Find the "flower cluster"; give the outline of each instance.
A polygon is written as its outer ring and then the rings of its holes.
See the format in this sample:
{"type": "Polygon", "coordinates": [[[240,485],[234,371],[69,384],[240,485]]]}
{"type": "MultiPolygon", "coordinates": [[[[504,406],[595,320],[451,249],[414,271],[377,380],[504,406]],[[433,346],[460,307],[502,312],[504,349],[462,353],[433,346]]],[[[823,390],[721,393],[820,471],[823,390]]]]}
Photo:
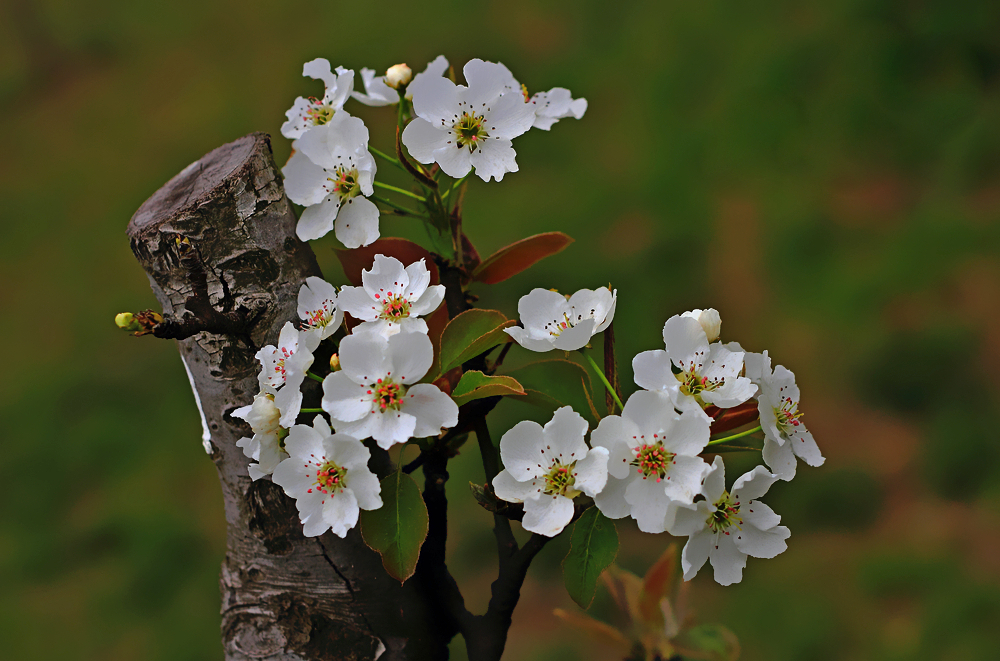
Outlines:
{"type": "MultiPolygon", "coordinates": [[[[641,531],[689,537],[681,557],[686,580],[710,560],[719,583],[739,582],[747,557],[771,558],[784,550],[789,533],[776,514],[759,500],[776,480],[791,480],[799,459],[818,467],[824,459],[803,422],[794,375],[782,366],[772,367],[768,353],[748,353],[737,342],[721,342],[721,317],[715,309],[698,309],[668,318],[662,330],[664,348],[640,353],[632,361],[636,390],[623,406],[615,387],[600,374],[617,405],[591,430],[587,420],[569,406],[560,406],[546,425],[522,420],[501,436],[499,451],[503,466],[490,485],[498,499],[523,505],[523,528],[539,535],[558,536],[591,501],[607,519],[633,518],[641,531]],[[739,477],[728,491],[722,459],[706,460],[716,446],[759,432],[764,464],[739,477]],[[725,437],[721,434],[759,419],[759,427],[725,437]]],[[[367,465],[371,454],[416,439],[437,439],[459,424],[459,403],[469,401],[470,390],[448,375],[475,368],[479,381],[507,377],[492,377],[510,346],[491,364],[470,354],[446,367],[426,319],[444,303],[446,291],[425,258],[405,263],[380,251],[350,286],[338,288],[319,278],[309,277],[298,294],[299,325],[286,323],[277,342],[258,351],[260,393],[232,415],[248,422],[254,435],[237,443],[252,461],[247,471],[254,480],[268,475],[295,500],[306,535],[347,534],[363,511],[381,508],[379,482],[367,465]],[[336,349],[325,377],[309,372],[322,342],[336,349]],[[297,423],[303,413],[317,413],[311,426],[297,423]],[[315,399],[319,407],[303,409],[303,398],[315,399]],[[321,391],[308,383],[307,379],[322,381],[321,391]]],[[[378,76],[368,68],[360,70],[364,91],[354,91],[354,72],[319,59],[305,64],[304,75],[325,83],[322,99],[296,99],[281,132],[293,141],[294,153],[283,170],[288,198],[304,207],[296,231],[302,240],[318,239],[332,231],[348,249],[368,245],[379,238],[380,203],[401,214],[423,217],[434,230],[450,229],[454,256],[433,256],[438,268],[452,268],[466,284],[476,273],[461,266],[466,239],[454,223],[460,204],[448,212],[445,197],[473,172],[486,182],[518,170],[512,140],[534,127],[548,131],[561,118],[582,117],[588,104],[561,87],[531,95],[504,65],[475,59],[463,66],[464,84],[459,84],[441,56],[416,75],[403,63],[378,76]],[[398,160],[370,147],[365,122],[343,110],[349,98],[371,107],[398,106],[398,160]],[[376,155],[414,175],[421,194],[376,182],[376,155]],[[422,202],[419,212],[374,196],[377,186],[422,202]],[[443,174],[457,180],[445,194],[438,181],[443,174]]],[[[586,352],[595,335],[609,330],[617,307],[617,289],[602,287],[565,296],[552,289],[534,289],[518,301],[519,325],[505,324],[471,342],[497,337],[489,347],[512,342],[531,352],[580,352],[601,372],[586,352]]]]}

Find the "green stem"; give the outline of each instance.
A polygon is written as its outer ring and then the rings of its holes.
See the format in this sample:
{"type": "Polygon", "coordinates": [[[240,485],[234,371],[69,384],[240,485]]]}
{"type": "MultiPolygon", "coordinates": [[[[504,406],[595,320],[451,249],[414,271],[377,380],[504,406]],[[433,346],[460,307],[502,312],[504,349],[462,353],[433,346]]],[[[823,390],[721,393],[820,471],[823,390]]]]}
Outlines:
{"type": "Polygon", "coordinates": [[[759,425],[752,429],[729,436],[710,441],[707,445],[709,446],[723,443],[737,439],[746,436],[750,435],[762,429],[760,425],[759,425]]]}
{"type": "Polygon", "coordinates": [[[448,198],[449,194],[457,189],[461,185],[466,181],[470,175],[468,173],[467,175],[455,181],[451,188],[443,193],[441,197],[443,201],[448,198]]]}
{"type": "Polygon", "coordinates": [[[300,413],[322,413],[325,411],[321,408],[300,408],[300,413]]]}
{"type": "Polygon", "coordinates": [[[401,164],[399,160],[369,145],[368,150],[375,155],[383,159],[404,171],[406,171],[405,167],[401,164]]]}
{"type": "Polygon", "coordinates": [[[372,195],[369,199],[383,204],[389,207],[397,210],[407,215],[425,219],[429,219],[429,216],[400,205],[394,203],[387,199],[372,195]]]}
{"type": "Polygon", "coordinates": [[[322,383],[324,379],[321,377],[311,372],[307,371],[306,376],[318,382],[322,383]]]}
{"type": "Polygon", "coordinates": [[[400,194],[407,196],[422,202],[426,203],[426,199],[423,197],[401,188],[384,183],[377,180],[373,182],[374,186],[393,191],[400,194]]]}
{"type": "Polygon", "coordinates": [[[624,406],[619,397],[601,369],[592,357],[580,350],[597,373],[608,391],[612,396],[620,409],[623,410],[624,406]]]}

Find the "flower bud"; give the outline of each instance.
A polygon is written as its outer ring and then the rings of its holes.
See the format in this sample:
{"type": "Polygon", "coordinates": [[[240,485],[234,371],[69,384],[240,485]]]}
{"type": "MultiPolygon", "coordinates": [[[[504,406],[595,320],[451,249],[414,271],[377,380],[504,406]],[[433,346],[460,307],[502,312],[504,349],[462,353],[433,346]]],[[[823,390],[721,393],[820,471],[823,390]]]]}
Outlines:
{"type": "Polygon", "coordinates": [[[387,86],[393,89],[399,89],[399,87],[404,86],[409,83],[412,77],[412,71],[404,62],[393,66],[388,69],[385,76],[385,82],[387,86]]]}
{"type": "Polygon", "coordinates": [[[335,372],[341,369],[341,366],[339,356],[337,353],[333,353],[330,358],[330,366],[331,370],[335,372]]]}
{"type": "Polygon", "coordinates": [[[123,330],[130,332],[134,332],[140,330],[141,328],[140,324],[136,321],[134,315],[129,312],[123,312],[116,315],[115,320],[116,325],[123,330]]]}
{"type": "Polygon", "coordinates": [[[715,341],[719,339],[721,331],[721,318],[717,310],[711,309],[696,309],[685,313],[680,316],[694,319],[699,322],[706,334],[709,342],[715,341]]]}

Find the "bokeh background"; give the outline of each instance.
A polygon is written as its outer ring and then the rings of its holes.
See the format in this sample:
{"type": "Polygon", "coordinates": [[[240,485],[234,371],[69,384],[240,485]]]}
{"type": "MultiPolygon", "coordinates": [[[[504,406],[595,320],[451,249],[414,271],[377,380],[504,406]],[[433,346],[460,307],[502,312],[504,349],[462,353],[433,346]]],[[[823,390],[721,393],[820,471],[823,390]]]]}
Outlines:
{"type": "MultiPolygon", "coordinates": [[[[693,583],[700,618],[726,623],[739,635],[746,660],[996,659],[1000,627],[1000,387],[1000,5],[989,0],[861,0],[729,2],[269,2],[5,0],[0,7],[0,120],[5,158],[0,161],[0,333],[4,370],[0,385],[0,648],[9,659],[194,661],[220,658],[217,574],[224,547],[224,522],[215,470],[201,448],[198,415],[174,345],[115,332],[113,314],[157,305],[129,250],[124,228],[133,211],[167,179],[210,149],[254,130],[270,132],[280,161],[290,150],[277,131],[294,96],[318,94],[317,84],[299,76],[302,62],[320,56],[355,69],[407,62],[417,70],[441,52],[457,65],[474,56],[505,62],[532,91],[565,85],[591,103],[586,117],[517,139],[519,170],[497,185],[473,181],[467,198],[466,229],[483,254],[538,231],[563,230],[577,238],[572,248],[486,293],[483,301],[514,315],[517,297],[536,285],[574,290],[613,282],[620,294],[616,327],[624,364],[638,351],[657,347],[665,318],[695,306],[721,310],[724,337],[770,353],[799,376],[806,419],[829,461],[773,488],[769,500],[793,532],[788,551],[772,561],[750,560],[743,583],[722,590],[705,570],[693,583]]],[[[561,586],[562,540],[545,549],[532,569],[505,659],[617,659],[616,650],[586,642],[551,615],[553,607],[574,608],[561,586]]],[[[465,484],[481,478],[474,451],[458,457],[449,488],[455,511],[450,553],[470,603],[481,608],[494,569],[488,516],[471,502],[465,484]]],[[[621,565],[641,574],[669,542],[622,523],[621,565]]],[[[388,150],[391,112],[350,105],[371,126],[374,146],[388,150]]],[[[331,237],[315,245],[330,281],[342,284],[331,237]]],[[[494,423],[496,437],[524,411],[511,404],[494,423]]],[[[409,234],[407,221],[387,219],[382,234],[409,234]]],[[[610,618],[609,600],[602,592],[591,614],[610,618]]]]}

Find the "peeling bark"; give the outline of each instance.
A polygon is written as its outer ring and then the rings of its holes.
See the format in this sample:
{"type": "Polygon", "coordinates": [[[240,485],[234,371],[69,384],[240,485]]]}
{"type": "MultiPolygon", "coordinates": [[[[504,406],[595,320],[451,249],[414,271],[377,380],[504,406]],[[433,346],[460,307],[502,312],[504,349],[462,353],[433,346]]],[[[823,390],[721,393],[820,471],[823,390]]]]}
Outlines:
{"type": "MultiPolygon", "coordinates": [[[[227,552],[221,571],[223,645],[226,660],[310,661],[382,659],[388,661],[447,659],[447,644],[455,632],[429,595],[421,592],[415,580],[401,586],[386,574],[377,555],[365,546],[356,528],[343,540],[329,533],[319,538],[304,538],[293,502],[267,478],[252,483],[247,474],[248,459],[234,443],[252,432],[231,412],[250,402],[257,391],[256,348],[276,341],[282,324],[296,318],[296,294],[305,277],[321,274],[311,249],[295,237],[295,217],[283,189],[266,134],[252,134],[211,152],[173,178],[136,212],[128,227],[132,250],[147,273],[165,315],[164,336],[176,338],[203,413],[207,449],[219,472],[227,522],[227,552]]],[[[319,400],[318,384],[305,382],[305,401],[319,400]]]]}

